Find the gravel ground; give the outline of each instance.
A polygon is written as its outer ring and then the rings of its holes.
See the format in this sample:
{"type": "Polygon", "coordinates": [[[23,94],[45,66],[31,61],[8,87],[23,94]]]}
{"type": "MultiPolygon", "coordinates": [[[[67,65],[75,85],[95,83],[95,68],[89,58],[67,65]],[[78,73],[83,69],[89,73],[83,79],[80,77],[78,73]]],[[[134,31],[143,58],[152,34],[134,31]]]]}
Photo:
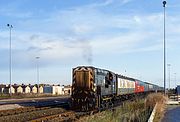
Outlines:
{"type": "Polygon", "coordinates": [[[46,121],[48,122],[60,122],[64,121],[69,122],[75,121],[77,119],[75,113],[73,112],[74,113],[63,116],[58,117],[60,118],[55,118],[51,120],[46,121]]]}
{"type": "Polygon", "coordinates": [[[49,108],[51,109],[36,111],[29,112],[27,113],[23,113],[15,115],[7,116],[0,117],[0,122],[23,122],[35,119],[42,117],[56,114],[61,113],[65,111],[67,111],[61,108],[49,108]]]}
{"type": "Polygon", "coordinates": [[[6,110],[13,109],[20,108],[24,107],[17,104],[9,104],[7,105],[0,105],[0,111],[2,110],[6,110]]]}

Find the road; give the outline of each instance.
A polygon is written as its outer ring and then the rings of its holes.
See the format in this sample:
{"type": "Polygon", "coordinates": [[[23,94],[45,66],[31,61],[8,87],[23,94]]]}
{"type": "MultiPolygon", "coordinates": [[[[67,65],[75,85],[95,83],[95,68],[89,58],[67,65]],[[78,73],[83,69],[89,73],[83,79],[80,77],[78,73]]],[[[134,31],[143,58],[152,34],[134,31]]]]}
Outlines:
{"type": "Polygon", "coordinates": [[[180,106],[178,105],[172,105],[168,107],[163,119],[162,120],[161,122],[179,122],[180,120],[180,115],[179,117],[180,113],[180,106]]]}

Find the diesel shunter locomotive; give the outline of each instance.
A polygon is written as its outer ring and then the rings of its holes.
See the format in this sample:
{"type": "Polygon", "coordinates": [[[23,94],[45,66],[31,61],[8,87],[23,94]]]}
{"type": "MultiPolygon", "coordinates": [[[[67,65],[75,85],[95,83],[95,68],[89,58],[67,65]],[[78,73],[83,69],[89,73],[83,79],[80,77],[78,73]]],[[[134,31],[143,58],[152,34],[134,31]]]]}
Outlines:
{"type": "Polygon", "coordinates": [[[72,89],[72,94],[71,99],[72,97],[72,107],[77,110],[84,111],[92,110],[95,109],[106,108],[112,106],[116,102],[120,100],[125,97],[126,98],[133,95],[145,93],[150,92],[160,91],[164,89],[163,88],[156,85],[138,80],[133,78],[128,77],[117,74],[108,70],[96,68],[91,66],[78,66],[80,67],[73,68],[72,89]]]}

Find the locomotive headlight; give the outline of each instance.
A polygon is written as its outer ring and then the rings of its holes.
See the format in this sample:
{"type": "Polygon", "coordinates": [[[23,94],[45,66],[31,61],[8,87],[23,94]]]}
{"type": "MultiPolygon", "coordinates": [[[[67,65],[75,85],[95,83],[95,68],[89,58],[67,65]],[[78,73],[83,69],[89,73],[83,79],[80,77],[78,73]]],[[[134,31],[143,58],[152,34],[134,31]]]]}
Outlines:
{"type": "Polygon", "coordinates": [[[93,90],[95,93],[96,89],[96,83],[94,83],[94,87],[93,90]]]}

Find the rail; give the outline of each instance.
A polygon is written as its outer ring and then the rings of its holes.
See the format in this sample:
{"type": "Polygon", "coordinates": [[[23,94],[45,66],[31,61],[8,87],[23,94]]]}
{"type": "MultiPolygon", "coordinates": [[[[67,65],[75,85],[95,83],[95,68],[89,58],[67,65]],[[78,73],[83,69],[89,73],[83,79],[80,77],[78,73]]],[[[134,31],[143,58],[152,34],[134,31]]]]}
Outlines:
{"type": "Polygon", "coordinates": [[[28,122],[41,122],[50,120],[58,118],[59,121],[72,120],[76,119],[74,118],[76,117],[74,112],[73,111],[69,111],[67,112],[66,112],[54,115],[42,117],[37,119],[31,120],[28,122]]]}

